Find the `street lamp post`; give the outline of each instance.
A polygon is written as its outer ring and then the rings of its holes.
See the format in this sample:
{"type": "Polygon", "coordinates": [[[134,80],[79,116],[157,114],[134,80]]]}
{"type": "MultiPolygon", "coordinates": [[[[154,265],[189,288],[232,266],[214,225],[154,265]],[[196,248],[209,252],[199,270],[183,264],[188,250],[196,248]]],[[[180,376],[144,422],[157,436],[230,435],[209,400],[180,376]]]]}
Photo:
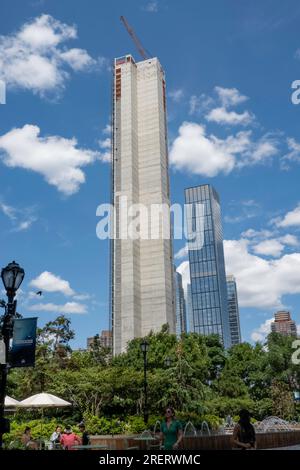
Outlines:
{"type": "Polygon", "coordinates": [[[7,377],[9,364],[8,363],[9,347],[10,339],[12,338],[13,332],[14,321],[16,313],[16,307],[17,301],[14,300],[16,293],[24,278],[25,274],[24,270],[14,261],[1,270],[1,276],[6,292],[7,298],[7,302],[4,306],[5,308],[5,312],[2,318],[2,323],[1,338],[4,343],[5,349],[5,359],[1,365],[0,403],[0,449],[2,449],[3,443],[3,437],[6,427],[6,423],[4,419],[4,411],[6,391],[7,377]]]}
{"type": "Polygon", "coordinates": [[[147,424],[148,422],[148,393],[147,372],[147,354],[149,346],[148,342],[144,339],[140,344],[140,348],[143,354],[144,366],[144,417],[144,423],[147,424]]]}

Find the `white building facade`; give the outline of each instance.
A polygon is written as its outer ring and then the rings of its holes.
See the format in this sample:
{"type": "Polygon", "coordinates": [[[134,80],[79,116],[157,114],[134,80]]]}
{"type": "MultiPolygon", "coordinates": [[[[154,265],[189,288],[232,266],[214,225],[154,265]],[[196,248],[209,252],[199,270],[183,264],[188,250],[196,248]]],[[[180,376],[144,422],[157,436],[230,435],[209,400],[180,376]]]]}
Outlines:
{"type": "Polygon", "coordinates": [[[111,243],[111,327],[113,331],[113,351],[115,355],[125,351],[128,342],[134,338],[146,336],[150,331],[158,332],[163,324],[168,324],[171,332],[175,332],[175,320],[172,243],[169,215],[165,214],[154,225],[158,230],[156,238],[151,238],[150,229],[148,239],[137,237],[133,240],[128,232],[129,214],[133,204],[143,204],[151,212],[152,205],[163,204],[170,205],[169,192],[168,155],[166,117],[166,98],[164,73],[158,59],[154,58],[136,63],[131,55],[115,59],[114,70],[112,136],[112,197],[116,215],[113,228],[115,236],[111,243]],[[163,223],[168,238],[162,228],[163,223]]]}

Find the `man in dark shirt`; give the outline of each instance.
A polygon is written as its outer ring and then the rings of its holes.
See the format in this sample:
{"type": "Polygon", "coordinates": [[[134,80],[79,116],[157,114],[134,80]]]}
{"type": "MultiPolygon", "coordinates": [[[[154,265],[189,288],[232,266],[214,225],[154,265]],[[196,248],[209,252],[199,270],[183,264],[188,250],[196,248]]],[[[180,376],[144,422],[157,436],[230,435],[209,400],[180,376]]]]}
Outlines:
{"type": "Polygon", "coordinates": [[[85,425],[82,423],[79,424],[79,429],[82,434],[82,445],[89,445],[90,443],[90,439],[88,433],[85,429],[85,425]]]}

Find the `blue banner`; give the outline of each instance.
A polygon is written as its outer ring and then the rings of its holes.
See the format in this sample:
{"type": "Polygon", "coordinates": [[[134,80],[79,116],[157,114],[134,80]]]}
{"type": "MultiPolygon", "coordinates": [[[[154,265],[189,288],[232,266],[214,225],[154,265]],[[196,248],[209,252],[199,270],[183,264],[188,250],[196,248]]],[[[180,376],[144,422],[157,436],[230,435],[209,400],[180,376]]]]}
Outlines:
{"type": "Polygon", "coordinates": [[[16,319],[14,322],[13,336],[13,340],[12,347],[10,353],[10,367],[33,367],[35,364],[36,335],[37,320],[36,316],[33,318],[28,318],[16,319]]]}

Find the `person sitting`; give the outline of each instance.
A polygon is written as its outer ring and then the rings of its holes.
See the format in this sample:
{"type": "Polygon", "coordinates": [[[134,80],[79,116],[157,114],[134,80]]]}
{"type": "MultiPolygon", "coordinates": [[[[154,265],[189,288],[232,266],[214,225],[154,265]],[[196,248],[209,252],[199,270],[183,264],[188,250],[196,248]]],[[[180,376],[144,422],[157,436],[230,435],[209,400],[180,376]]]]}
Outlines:
{"type": "Polygon", "coordinates": [[[27,426],[24,431],[23,436],[22,434],[21,441],[22,443],[25,447],[25,449],[32,450],[38,450],[38,444],[32,437],[31,432],[31,428],[27,426]]]}
{"type": "Polygon", "coordinates": [[[79,436],[78,436],[72,431],[71,426],[66,426],[66,427],[63,434],[62,435],[60,442],[64,450],[72,450],[72,447],[76,445],[80,445],[81,444],[81,440],[79,436]]]}
{"type": "Polygon", "coordinates": [[[239,414],[240,418],[234,429],[232,438],[235,449],[248,450],[252,449],[256,449],[256,440],[255,431],[253,426],[250,421],[250,414],[248,410],[242,409],[239,414]]]}
{"type": "Polygon", "coordinates": [[[59,449],[60,447],[60,442],[62,434],[62,431],[61,426],[56,426],[56,428],[54,432],[52,434],[50,438],[50,450],[59,449]]]}

